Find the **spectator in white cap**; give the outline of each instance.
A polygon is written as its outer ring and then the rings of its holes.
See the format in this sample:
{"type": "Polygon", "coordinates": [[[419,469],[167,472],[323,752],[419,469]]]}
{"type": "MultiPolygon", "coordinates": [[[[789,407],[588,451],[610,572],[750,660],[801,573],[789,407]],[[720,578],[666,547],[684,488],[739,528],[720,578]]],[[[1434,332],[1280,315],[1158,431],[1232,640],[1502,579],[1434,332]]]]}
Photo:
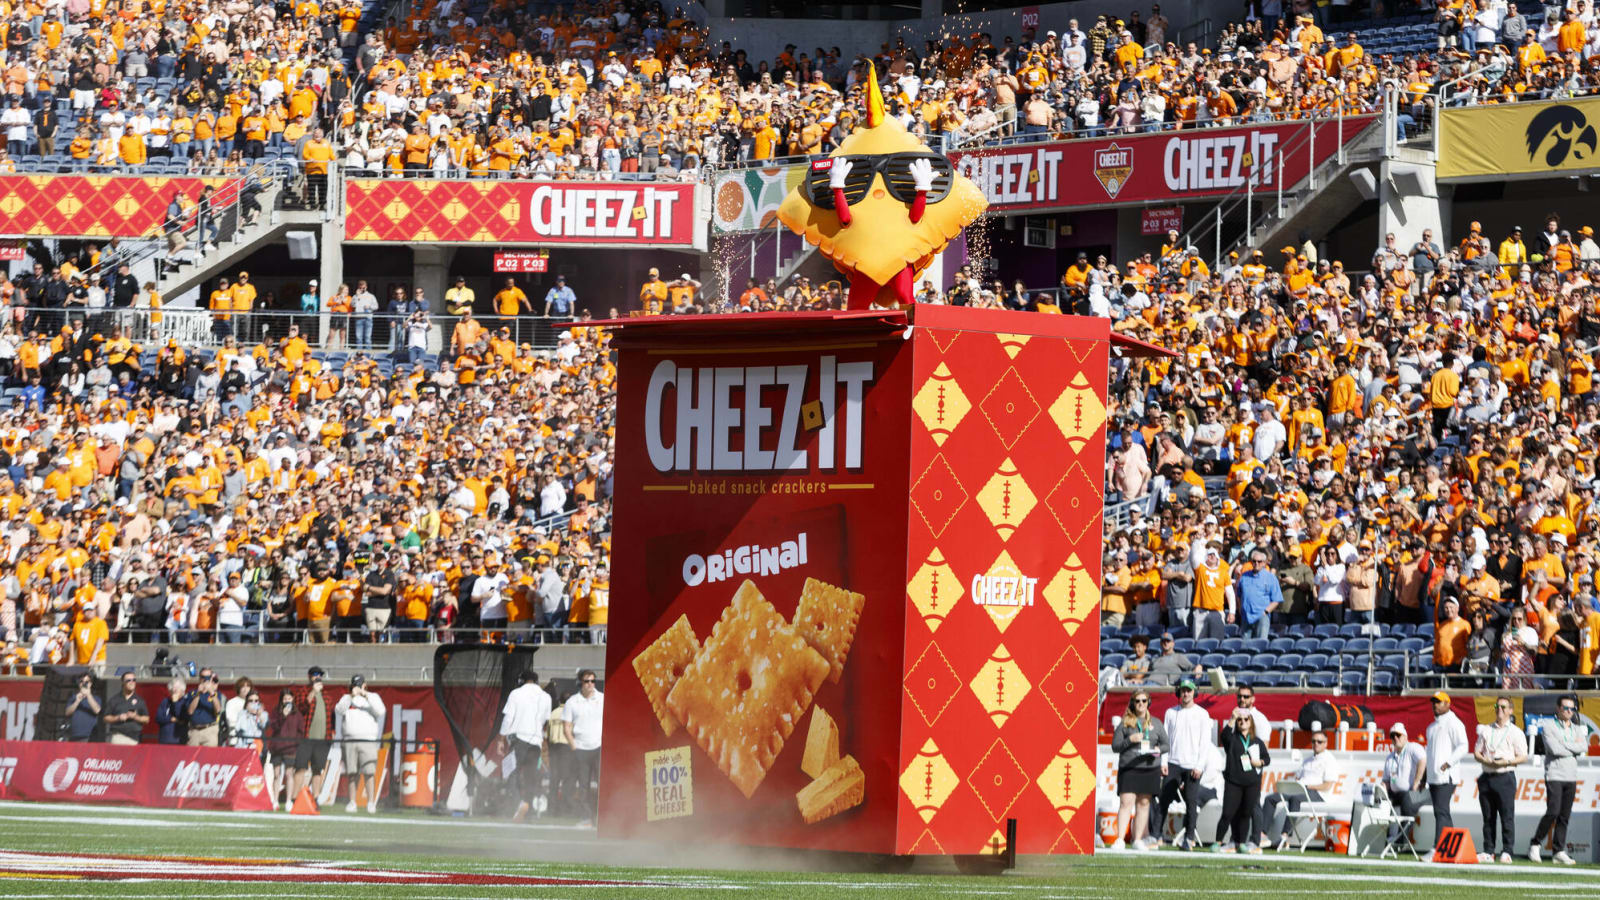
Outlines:
{"type": "MultiPolygon", "coordinates": [[[[1416,818],[1426,798],[1423,788],[1426,783],[1427,771],[1426,753],[1420,745],[1410,741],[1405,723],[1396,721],[1389,730],[1391,750],[1384,762],[1384,785],[1391,802],[1405,816],[1416,818]]],[[[1388,837],[1391,842],[1398,837],[1399,825],[1391,825],[1388,837]]]]}

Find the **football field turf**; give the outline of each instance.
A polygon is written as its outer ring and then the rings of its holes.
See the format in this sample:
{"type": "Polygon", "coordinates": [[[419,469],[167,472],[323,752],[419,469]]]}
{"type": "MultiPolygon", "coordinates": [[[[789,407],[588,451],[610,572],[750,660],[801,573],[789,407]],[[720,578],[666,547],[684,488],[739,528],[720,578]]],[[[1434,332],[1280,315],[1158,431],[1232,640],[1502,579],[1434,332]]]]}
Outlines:
{"type": "Polygon", "coordinates": [[[849,870],[847,859],[689,846],[664,848],[598,841],[591,830],[410,815],[356,816],[332,811],[318,817],[290,817],[284,814],[182,812],[0,802],[0,899],[23,900],[112,897],[163,900],[170,898],[444,898],[457,900],[646,897],[810,898],[871,895],[916,898],[1016,897],[1043,900],[1171,895],[1297,897],[1388,896],[1465,898],[1493,890],[1528,896],[1593,896],[1600,891],[1600,869],[1529,864],[1446,867],[1406,862],[1351,861],[1321,853],[1238,856],[1168,851],[1154,854],[1104,853],[1094,857],[1023,858],[1018,870],[997,876],[962,876],[943,860],[902,875],[849,870]]]}

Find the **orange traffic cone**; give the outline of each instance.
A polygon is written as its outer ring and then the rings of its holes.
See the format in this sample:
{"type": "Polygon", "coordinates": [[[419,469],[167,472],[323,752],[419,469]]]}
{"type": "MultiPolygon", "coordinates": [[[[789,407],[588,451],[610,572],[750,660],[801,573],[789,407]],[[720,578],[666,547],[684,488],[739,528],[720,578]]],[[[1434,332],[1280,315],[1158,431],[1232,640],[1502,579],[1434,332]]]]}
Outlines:
{"type": "Polygon", "coordinates": [[[296,797],[291,810],[291,814],[300,815],[319,815],[320,811],[316,802],[310,792],[309,787],[305,787],[296,797]]]}

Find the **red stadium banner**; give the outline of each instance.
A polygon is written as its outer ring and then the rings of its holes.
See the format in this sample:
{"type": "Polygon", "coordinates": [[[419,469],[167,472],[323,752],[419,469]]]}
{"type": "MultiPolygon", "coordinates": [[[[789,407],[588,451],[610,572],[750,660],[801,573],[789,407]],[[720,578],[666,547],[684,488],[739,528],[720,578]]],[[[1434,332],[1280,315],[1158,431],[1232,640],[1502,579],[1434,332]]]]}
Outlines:
{"type": "Polygon", "coordinates": [[[1363,116],[1251,126],[1192,129],[1033,144],[1019,144],[951,155],[957,167],[983,189],[993,211],[1050,210],[1089,206],[1131,206],[1227,195],[1251,182],[1259,191],[1276,190],[1280,177],[1285,190],[1298,182],[1372,124],[1376,116],[1363,116]]]}
{"type": "Polygon", "coordinates": [[[29,741],[0,741],[0,797],[14,800],[128,804],[148,807],[235,810],[270,810],[271,802],[259,756],[249,749],[190,747],[151,744],[119,745],[29,741]]]}
{"type": "Polygon", "coordinates": [[[600,247],[653,246],[704,249],[706,228],[697,219],[698,190],[695,184],[606,182],[542,182],[519,180],[354,179],[346,183],[346,237],[347,241],[469,243],[479,242],[600,247]]]}
{"type": "MultiPolygon", "coordinates": [[[[387,707],[385,735],[402,742],[402,746],[415,747],[429,740],[436,742],[438,750],[437,768],[440,796],[445,795],[457,771],[459,756],[442,711],[437,704],[431,685],[387,685],[371,683],[368,689],[380,695],[387,707]]],[[[19,679],[0,682],[0,738],[9,741],[34,741],[42,681],[19,679]]],[[[153,714],[167,693],[166,686],[160,679],[141,683],[138,691],[153,714]]],[[[285,689],[303,689],[304,683],[277,683],[257,680],[255,687],[267,702],[269,710],[274,708],[280,692],[285,689]]],[[[330,684],[325,689],[327,706],[331,710],[348,689],[342,685],[330,684]]],[[[390,760],[391,776],[400,775],[403,761],[397,753],[390,760]]],[[[146,728],[143,740],[153,747],[157,728],[153,721],[146,728]]],[[[232,696],[231,687],[224,684],[224,695],[232,696]]]]}
{"type": "Polygon", "coordinates": [[[218,203],[231,203],[240,181],[228,178],[92,176],[68,175],[0,175],[0,236],[12,237],[31,236],[98,238],[120,237],[129,238],[158,235],[175,192],[182,192],[192,203],[207,185],[217,187],[218,203]]]}

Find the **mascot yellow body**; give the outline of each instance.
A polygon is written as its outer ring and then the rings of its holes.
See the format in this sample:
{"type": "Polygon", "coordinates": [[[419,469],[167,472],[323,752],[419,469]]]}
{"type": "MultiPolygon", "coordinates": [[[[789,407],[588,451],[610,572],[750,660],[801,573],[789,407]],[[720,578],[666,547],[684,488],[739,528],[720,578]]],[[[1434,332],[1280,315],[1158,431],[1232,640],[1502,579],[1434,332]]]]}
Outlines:
{"type": "Polygon", "coordinates": [[[850,282],[848,308],[891,307],[914,303],[914,282],[950,240],[983,215],[988,203],[978,187],[903,127],[898,120],[887,116],[875,73],[869,70],[865,124],[852,132],[828,158],[812,162],[804,180],[791,191],[778,210],[779,221],[817,247],[850,282]]]}

